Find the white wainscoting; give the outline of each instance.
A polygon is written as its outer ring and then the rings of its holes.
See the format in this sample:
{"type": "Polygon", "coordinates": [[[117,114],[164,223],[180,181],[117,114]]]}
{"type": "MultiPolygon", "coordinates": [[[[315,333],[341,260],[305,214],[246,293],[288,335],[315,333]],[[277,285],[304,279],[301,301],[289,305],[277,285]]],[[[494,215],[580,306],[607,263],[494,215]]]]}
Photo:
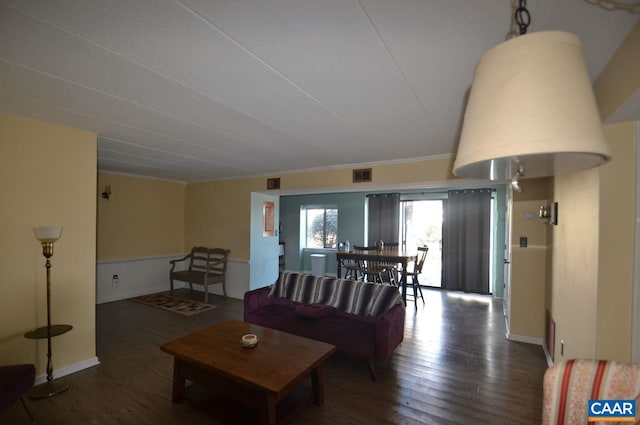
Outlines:
{"type": "MultiPolygon", "coordinates": [[[[142,295],[166,291],[170,289],[169,273],[170,267],[170,260],[182,258],[186,254],[177,254],[167,256],[149,257],[118,260],[98,261],[96,269],[96,303],[98,304],[125,299],[142,295]],[[112,282],[113,275],[118,275],[119,281],[118,287],[113,287],[112,282]]],[[[249,262],[245,260],[237,260],[228,258],[227,280],[226,284],[228,296],[233,298],[242,299],[249,288],[249,262]]],[[[209,293],[222,295],[222,285],[210,285],[209,293]]],[[[175,281],[175,288],[185,287],[187,284],[175,281]]],[[[203,290],[202,286],[196,285],[193,289],[203,290]]]]}

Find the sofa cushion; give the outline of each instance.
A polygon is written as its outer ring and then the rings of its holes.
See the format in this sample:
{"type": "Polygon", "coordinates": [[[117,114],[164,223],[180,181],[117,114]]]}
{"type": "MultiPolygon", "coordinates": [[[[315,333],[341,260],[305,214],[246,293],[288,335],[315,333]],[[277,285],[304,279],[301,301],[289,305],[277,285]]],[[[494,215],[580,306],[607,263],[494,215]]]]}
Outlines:
{"type": "Polygon", "coordinates": [[[397,287],[389,286],[390,285],[377,285],[376,286],[376,291],[370,299],[367,308],[367,314],[374,317],[379,317],[394,306],[398,304],[402,304],[402,299],[397,287]]]}
{"type": "Polygon", "coordinates": [[[307,274],[291,272],[283,272],[277,281],[272,285],[269,296],[275,299],[284,299],[303,304],[324,304],[332,306],[340,311],[353,314],[378,317],[396,304],[401,303],[401,297],[397,288],[392,286],[360,281],[315,276],[307,274]]]}
{"type": "Polygon", "coordinates": [[[298,316],[309,319],[313,320],[323,318],[335,314],[335,308],[331,306],[323,304],[299,304],[295,306],[295,311],[298,316]]]}
{"type": "Polygon", "coordinates": [[[360,281],[352,280],[343,280],[339,282],[337,295],[332,305],[337,309],[343,312],[362,315],[366,315],[370,298],[375,289],[374,284],[371,284],[360,281]]]}
{"type": "Polygon", "coordinates": [[[333,315],[317,320],[311,320],[299,316],[291,306],[273,303],[262,307],[245,315],[245,321],[266,327],[336,345],[338,351],[369,360],[375,358],[376,324],[375,319],[364,316],[359,316],[337,311],[333,315]]]}
{"type": "Polygon", "coordinates": [[[280,298],[287,298],[287,282],[290,280],[298,280],[302,275],[298,273],[282,272],[279,277],[276,281],[271,287],[269,297],[280,298]]]}
{"type": "Polygon", "coordinates": [[[338,295],[337,289],[339,285],[340,280],[336,278],[326,277],[318,281],[316,285],[315,298],[313,301],[315,303],[324,304],[333,306],[338,295]]]}
{"type": "Polygon", "coordinates": [[[315,302],[315,297],[318,281],[322,281],[322,277],[306,274],[304,274],[293,283],[293,278],[287,285],[287,290],[288,296],[286,297],[296,302],[304,304],[310,304],[315,302]]]}
{"type": "Polygon", "coordinates": [[[301,303],[310,303],[314,302],[317,281],[323,279],[320,277],[308,274],[288,272],[284,272],[280,274],[279,278],[272,286],[269,296],[284,298],[301,303]]]}

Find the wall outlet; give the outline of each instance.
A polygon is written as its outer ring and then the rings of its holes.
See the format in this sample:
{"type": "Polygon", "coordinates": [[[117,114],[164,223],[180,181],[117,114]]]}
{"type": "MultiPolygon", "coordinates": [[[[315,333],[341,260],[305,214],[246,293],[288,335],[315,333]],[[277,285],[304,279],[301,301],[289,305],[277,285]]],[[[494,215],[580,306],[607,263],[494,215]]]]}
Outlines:
{"type": "Polygon", "coordinates": [[[119,286],[119,279],[118,275],[113,275],[112,278],[112,288],[118,288],[119,286]]]}
{"type": "Polygon", "coordinates": [[[519,239],[520,244],[521,245],[519,246],[524,248],[528,246],[528,238],[526,237],[521,236],[519,239]]]}

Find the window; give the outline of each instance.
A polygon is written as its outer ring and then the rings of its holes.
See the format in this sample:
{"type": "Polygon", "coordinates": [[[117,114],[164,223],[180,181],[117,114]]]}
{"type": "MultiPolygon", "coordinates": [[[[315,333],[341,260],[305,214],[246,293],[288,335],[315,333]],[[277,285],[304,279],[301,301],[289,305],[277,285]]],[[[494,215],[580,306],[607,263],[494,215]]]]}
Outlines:
{"type": "Polygon", "coordinates": [[[306,248],[337,248],[337,244],[338,212],[337,208],[317,207],[307,207],[304,212],[304,216],[306,224],[306,248]]]}

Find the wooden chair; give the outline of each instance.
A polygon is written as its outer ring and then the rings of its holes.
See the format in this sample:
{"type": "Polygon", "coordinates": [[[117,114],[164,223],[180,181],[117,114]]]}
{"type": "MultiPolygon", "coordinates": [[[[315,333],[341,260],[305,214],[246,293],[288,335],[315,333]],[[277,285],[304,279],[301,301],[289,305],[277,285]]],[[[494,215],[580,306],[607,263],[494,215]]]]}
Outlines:
{"type": "Polygon", "coordinates": [[[422,271],[426,258],[428,251],[429,247],[425,245],[418,248],[419,257],[412,272],[408,270],[404,271],[405,275],[405,280],[408,286],[409,282],[409,278],[411,278],[411,285],[413,289],[413,294],[415,305],[416,310],[417,308],[417,302],[418,298],[421,298],[424,305],[424,298],[421,289],[418,276],[422,273],[422,271]]]}
{"type": "Polygon", "coordinates": [[[32,364],[19,364],[17,365],[8,365],[0,366],[0,415],[20,400],[32,423],[34,419],[24,400],[24,396],[32,387],[35,381],[35,366],[32,364]]]}
{"type": "Polygon", "coordinates": [[[344,278],[346,279],[361,280],[360,266],[357,261],[351,259],[347,259],[342,261],[342,265],[341,267],[345,269],[345,274],[344,278]]]}
{"type": "Polygon", "coordinates": [[[174,280],[183,281],[189,283],[190,290],[193,290],[192,284],[204,285],[204,302],[208,302],[208,284],[222,283],[224,297],[227,297],[225,278],[226,278],[227,260],[230,250],[218,248],[194,247],[188,255],[180,259],[170,261],[171,267],[170,273],[171,291],[174,289],[174,280]],[[189,260],[188,270],[175,271],[176,264],[189,260]]]}
{"type": "MultiPolygon", "coordinates": [[[[385,276],[388,283],[396,287],[396,282],[393,270],[385,263],[374,259],[369,258],[358,260],[360,272],[364,281],[373,282],[383,284],[385,283],[385,276]]],[[[368,253],[378,253],[378,246],[354,246],[354,250],[359,253],[367,254],[368,253]]]]}
{"type": "Polygon", "coordinates": [[[342,259],[340,267],[345,270],[345,274],[344,279],[348,279],[359,280],[361,279],[360,267],[359,262],[353,259],[342,259]]]}
{"type": "MultiPolygon", "coordinates": [[[[398,280],[398,275],[399,269],[397,263],[384,263],[383,267],[387,268],[387,273],[392,274],[394,285],[398,280]]],[[[396,242],[383,242],[383,252],[387,251],[388,252],[398,252],[400,243],[396,242]]]]}

